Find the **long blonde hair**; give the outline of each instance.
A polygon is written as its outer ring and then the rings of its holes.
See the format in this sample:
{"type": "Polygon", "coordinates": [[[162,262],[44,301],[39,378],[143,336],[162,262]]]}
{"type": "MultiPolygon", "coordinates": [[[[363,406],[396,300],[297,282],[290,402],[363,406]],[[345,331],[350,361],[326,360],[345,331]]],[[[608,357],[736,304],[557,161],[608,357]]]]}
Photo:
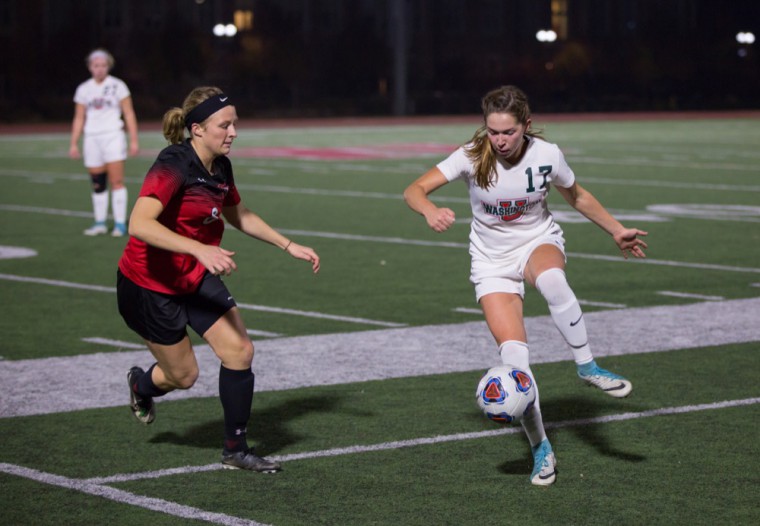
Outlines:
{"type": "Polygon", "coordinates": [[[190,111],[206,100],[216,95],[224,93],[220,88],[211,86],[205,86],[203,87],[197,87],[188,94],[183,103],[182,108],[176,107],[171,108],[163,115],[163,136],[172,144],[179,144],[183,142],[185,138],[185,118],[190,111]]]}
{"type": "MultiPolygon", "coordinates": [[[[523,91],[516,87],[511,85],[500,87],[489,92],[482,98],[481,105],[484,121],[493,113],[507,113],[513,116],[519,124],[526,125],[531,115],[527,97],[523,91]]],[[[487,127],[484,123],[475,133],[465,148],[466,155],[474,164],[475,172],[474,176],[476,185],[485,190],[495,183],[497,158],[487,134],[487,127]]],[[[525,136],[542,138],[542,130],[526,129],[525,136]]]]}

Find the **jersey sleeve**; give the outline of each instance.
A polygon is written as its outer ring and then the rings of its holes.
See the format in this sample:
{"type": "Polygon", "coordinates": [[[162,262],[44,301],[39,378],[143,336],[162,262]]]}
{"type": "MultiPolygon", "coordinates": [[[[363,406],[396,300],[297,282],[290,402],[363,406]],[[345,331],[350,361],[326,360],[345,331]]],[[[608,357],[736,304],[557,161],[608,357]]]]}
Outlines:
{"type": "Polygon", "coordinates": [[[224,198],[223,205],[225,207],[235,206],[240,203],[241,199],[235,183],[231,161],[225,155],[216,159],[223,172],[229,189],[224,198]]]}
{"type": "Polygon", "coordinates": [[[119,101],[123,100],[131,95],[130,91],[125,82],[120,79],[115,79],[117,87],[116,92],[116,96],[119,101]]]}
{"type": "Polygon", "coordinates": [[[78,86],[75,93],[73,100],[76,104],[87,105],[88,101],[85,92],[85,87],[84,83],[78,86]]]}
{"type": "Polygon", "coordinates": [[[164,150],[153,165],[149,170],[146,176],[139,194],[140,197],[156,197],[165,208],[173,196],[179,192],[183,185],[184,181],[184,176],[182,172],[181,167],[177,161],[176,156],[164,150]]]}
{"type": "Polygon", "coordinates": [[[571,187],[575,182],[575,177],[574,173],[566,161],[564,155],[561,150],[557,148],[558,163],[557,164],[556,176],[553,181],[556,186],[567,188],[571,187]]]}
{"type": "Polygon", "coordinates": [[[472,170],[472,164],[465,152],[465,147],[460,147],[449,156],[449,157],[437,164],[437,168],[441,171],[448,181],[453,181],[457,179],[465,177],[471,174],[472,170]]]}

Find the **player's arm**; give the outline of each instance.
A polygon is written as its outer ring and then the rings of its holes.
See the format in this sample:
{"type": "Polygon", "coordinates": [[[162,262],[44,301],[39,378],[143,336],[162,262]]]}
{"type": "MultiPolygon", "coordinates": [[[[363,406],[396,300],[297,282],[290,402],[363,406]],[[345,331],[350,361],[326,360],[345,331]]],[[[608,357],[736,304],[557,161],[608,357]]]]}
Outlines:
{"type": "Polygon", "coordinates": [[[314,273],[318,273],[320,266],[320,258],[313,249],[294,242],[281,234],[269,225],[259,216],[245,207],[241,201],[237,205],[225,207],[222,212],[226,220],[233,226],[248,235],[259,240],[272,244],[288,252],[292,257],[310,262],[314,273]]]}
{"type": "Polygon", "coordinates": [[[647,244],[636,236],[646,236],[647,232],[632,228],[626,228],[611,215],[592,194],[577,183],[573,183],[573,185],[567,188],[556,186],[557,190],[572,207],[612,236],[622,253],[627,258],[629,253],[636,257],[642,258],[646,257],[643,249],[647,249],[647,244]]]}
{"type": "Polygon", "coordinates": [[[448,229],[455,221],[455,214],[450,208],[438,208],[427,196],[442,186],[449,182],[438,167],[434,167],[408,186],[404,192],[404,198],[409,208],[425,217],[428,225],[436,232],[442,232],[448,229]]]}
{"type": "Polygon", "coordinates": [[[136,115],[135,113],[131,96],[128,96],[123,99],[120,102],[122,113],[129,138],[129,151],[131,156],[135,156],[139,152],[138,129],[136,115]]]}
{"type": "Polygon", "coordinates": [[[83,130],[85,119],[85,112],[86,108],[83,104],[75,103],[74,118],[73,116],[70,145],[69,156],[74,159],[79,158],[80,154],[78,144],[83,130]]]}
{"type": "Polygon", "coordinates": [[[129,234],[152,246],[176,253],[193,255],[207,270],[214,274],[228,275],[237,268],[231,257],[236,253],[211,245],[205,245],[197,241],[176,233],[160,223],[158,219],[164,207],[159,199],[149,196],[141,196],[137,200],[130,215],[129,226],[129,234]]]}

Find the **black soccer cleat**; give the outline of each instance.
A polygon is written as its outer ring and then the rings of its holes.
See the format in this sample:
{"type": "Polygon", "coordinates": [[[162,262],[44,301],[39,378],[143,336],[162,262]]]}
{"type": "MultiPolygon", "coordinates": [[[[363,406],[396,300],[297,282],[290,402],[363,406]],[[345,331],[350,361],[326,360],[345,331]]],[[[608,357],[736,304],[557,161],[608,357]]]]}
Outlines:
{"type": "Polygon", "coordinates": [[[141,375],[146,373],[141,367],[133,367],[127,372],[127,377],[130,396],[130,408],[133,415],[139,422],[146,425],[151,424],[155,419],[155,407],[152,397],[142,397],[136,393],[134,389],[137,381],[141,375]]]}
{"type": "Polygon", "coordinates": [[[282,469],[279,463],[258,456],[254,454],[254,448],[250,448],[246,450],[235,452],[224,452],[222,456],[222,464],[224,469],[241,469],[264,473],[274,473],[282,469]]]}

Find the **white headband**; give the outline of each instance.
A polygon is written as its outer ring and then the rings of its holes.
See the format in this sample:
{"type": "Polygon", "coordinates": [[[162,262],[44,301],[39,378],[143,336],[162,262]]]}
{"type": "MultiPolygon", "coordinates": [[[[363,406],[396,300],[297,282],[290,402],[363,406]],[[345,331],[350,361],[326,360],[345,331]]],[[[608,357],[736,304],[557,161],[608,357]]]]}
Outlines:
{"type": "Polygon", "coordinates": [[[93,59],[98,58],[103,58],[110,63],[111,58],[109,54],[109,53],[106,52],[102,50],[96,50],[92,52],[91,52],[87,59],[89,64],[93,59]]]}

